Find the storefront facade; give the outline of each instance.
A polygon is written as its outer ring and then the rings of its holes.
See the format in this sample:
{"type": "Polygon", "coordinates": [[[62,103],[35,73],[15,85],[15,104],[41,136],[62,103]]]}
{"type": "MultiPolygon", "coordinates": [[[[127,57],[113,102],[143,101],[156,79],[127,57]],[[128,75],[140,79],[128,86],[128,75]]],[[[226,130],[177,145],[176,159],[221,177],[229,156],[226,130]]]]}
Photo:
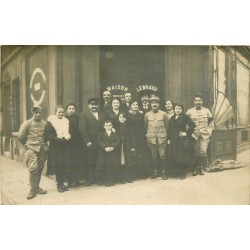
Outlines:
{"type": "Polygon", "coordinates": [[[113,97],[123,98],[125,92],[131,92],[133,97],[138,98],[141,91],[146,89],[161,98],[163,104],[166,99],[170,99],[174,101],[183,103],[186,108],[191,107],[194,93],[201,92],[204,97],[204,105],[214,112],[218,123],[211,142],[210,151],[211,160],[216,158],[229,159],[236,159],[236,145],[243,145],[250,140],[249,104],[250,66],[250,52],[249,47],[182,46],[4,46],[0,49],[2,54],[1,73],[1,147],[2,155],[9,151],[14,158],[17,149],[11,145],[13,136],[17,132],[21,122],[30,117],[30,109],[32,105],[37,104],[42,105],[44,112],[44,118],[53,113],[56,105],[65,105],[70,102],[76,103],[80,112],[88,109],[87,102],[89,97],[101,97],[102,92],[107,89],[111,92],[113,97]]]}

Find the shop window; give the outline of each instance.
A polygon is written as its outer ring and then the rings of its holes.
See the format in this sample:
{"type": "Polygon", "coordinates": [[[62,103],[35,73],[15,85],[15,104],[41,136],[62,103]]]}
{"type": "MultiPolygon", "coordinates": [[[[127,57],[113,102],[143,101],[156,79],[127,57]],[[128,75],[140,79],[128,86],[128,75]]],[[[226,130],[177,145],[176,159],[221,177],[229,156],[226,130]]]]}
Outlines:
{"type": "Polygon", "coordinates": [[[233,80],[234,76],[234,60],[232,56],[221,49],[215,47],[213,56],[214,60],[214,101],[212,109],[212,114],[214,118],[214,121],[216,129],[228,129],[236,127],[235,104],[234,98],[235,99],[234,89],[235,84],[233,80]]]}
{"type": "Polygon", "coordinates": [[[237,65],[237,126],[240,128],[249,126],[250,124],[249,111],[250,113],[249,102],[249,96],[250,74],[249,70],[244,67],[243,65],[238,62],[237,65]]]}

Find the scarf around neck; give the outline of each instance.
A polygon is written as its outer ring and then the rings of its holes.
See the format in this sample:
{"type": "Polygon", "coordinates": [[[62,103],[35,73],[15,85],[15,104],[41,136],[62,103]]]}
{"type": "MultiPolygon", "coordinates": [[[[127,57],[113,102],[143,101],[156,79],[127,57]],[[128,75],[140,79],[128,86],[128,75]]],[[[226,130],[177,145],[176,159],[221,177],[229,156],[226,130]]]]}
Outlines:
{"type": "Polygon", "coordinates": [[[62,119],[57,118],[57,116],[56,115],[52,115],[48,117],[48,121],[50,122],[56,131],[58,139],[59,138],[65,138],[66,140],[70,139],[69,128],[69,120],[64,117],[62,117],[62,119]]]}

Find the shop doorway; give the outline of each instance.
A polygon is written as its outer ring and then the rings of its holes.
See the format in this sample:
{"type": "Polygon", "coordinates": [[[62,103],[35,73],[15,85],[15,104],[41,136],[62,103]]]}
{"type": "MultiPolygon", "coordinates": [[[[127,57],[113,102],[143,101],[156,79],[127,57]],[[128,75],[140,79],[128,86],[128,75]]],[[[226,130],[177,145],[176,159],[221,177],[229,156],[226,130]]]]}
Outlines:
{"type": "Polygon", "coordinates": [[[145,90],[160,97],[163,101],[164,95],[164,71],[165,61],[164,46],[100,46],[100,77],[101,93],[105,90],[109,90],[111,93],[113,98],[119,98],[123,101],[125,92],[130,92],[134,98],[139,98],[141,92],[145,90]]]}

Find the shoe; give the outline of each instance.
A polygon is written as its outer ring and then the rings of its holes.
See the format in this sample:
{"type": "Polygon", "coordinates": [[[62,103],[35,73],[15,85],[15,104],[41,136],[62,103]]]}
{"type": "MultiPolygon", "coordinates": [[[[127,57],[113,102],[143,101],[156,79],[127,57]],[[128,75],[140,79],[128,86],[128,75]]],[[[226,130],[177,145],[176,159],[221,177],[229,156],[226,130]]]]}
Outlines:
{"type": "Polygon", "coordinates": [[[62,187],[64,191],[69,191],[68,187],[64,185],[62,187]]]}
{"type": "Polygon", "coordinates": [[[102,181],[98,180],[97,183],[97,185],[102,185],[103,184],[102,181]]]}
{"type": "Polygon", "coordinates": [[[163,170],[162,173],[162,178],[163,180],[167,180],[168,178],[168,177],[165,172],[165,170],[163,170]]]}
{"type": "Polygon", "coordinates": [[[151,178],[152,179],[154,179],[158,177],[157,171],[155,170],[151,178]]]}
{"type": "Polygon", "coordinates": [[[180,180],[184,180],[186,178],[185,174],[181,175],[179,178],[180,180]]]}
{"type": "Polygon", "coordinates": [[[94,183],[87,181],[89,182],[85,183],[85,186],[90,186],[94,183]]]}
{"type": "Polygon", "coordinates": [[[29,200],[34,198],[36,195],[37,194],[33,191],[30,191],[28,195],[27,196],[28,201],[29,200]]]}
{"type": "Polygon", "coordinates": [[[148,178],[146,173],[142,173],[141,175],[141,179],[146,180],[148,178]]]}
{"type": "Polygon", "coordinates": [[[194,170],[193,175],[193,176],[197,176],[198,174],[198,169],[199,171],[198,167],[194,170]]]}
{"type": "Polygon", "coordinates": [[[128,179],[128,183],[132,183],[134,182],[130,179],[128,179]]]}
{"type": "Polygon", "coordinates": [[[66,186],[71,187],[72,187],[76,186],[76,182],[75,181],[71,181],[67,183],[69,184],[66,186]]]}
{"type": "Polygon", "coordinates": [[[43,190],[42,188],[38,187],[36,190],[36,194],[42,194],[40,195],[44,194],[47,194],[47,190],[43,190]]]}
{"type": "Polygon", "coordinates": [[[199,170],[199,175],[204,175],[205,174],[203,168],[201,166],[199,170]]]}
{"type": "Polygon", "coordinates": [[[57,186],[57,188],[58,192],[62,192],[60,193],[64,192],[64,190],[63,186],[57,186]]]}
{"type": "Polygon", "coordinates": [[[133,183],[132,179],[131,178],[127,176],[125,179],[127,183],[133,183]]]}

